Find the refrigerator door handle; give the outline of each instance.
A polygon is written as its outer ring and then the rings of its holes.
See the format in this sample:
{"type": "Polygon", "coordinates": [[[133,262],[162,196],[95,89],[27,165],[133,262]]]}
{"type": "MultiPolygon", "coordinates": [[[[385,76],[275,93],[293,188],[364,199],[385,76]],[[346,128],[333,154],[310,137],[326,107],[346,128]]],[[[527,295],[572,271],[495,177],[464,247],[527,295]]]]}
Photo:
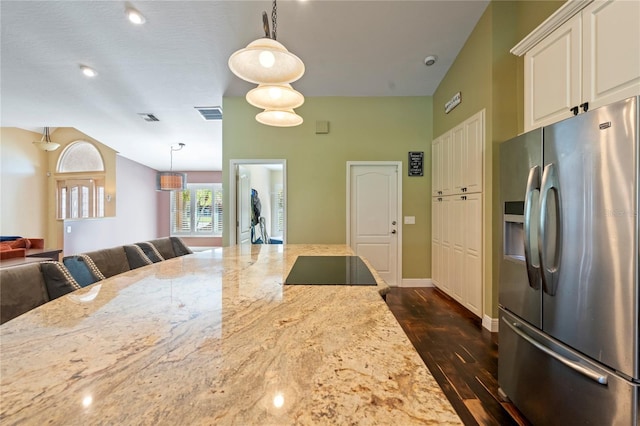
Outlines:
{"type": "Polygon", "coordinates": [[[602,385],[608,385],[608,376],[600,374],[599,372],[595,371],[561,355],[532,338],[519,329],[518,323],[511,323],[504,317],[502,317],[503,322],[515,333],[533,346],[561,363],[569,368],[590,379],[602,385]]]}
{"type": "Polygon", "coordinates": [[[530,287],[537,290],[539,289],[540,277],[540,265],[535,263],[532,257],[531,245],[532,223],[531,221],[534,204],[533,200],[535,191],[540,191],[540,166],[535,166],[530,169],[528,177],[525,195],[524,218],[524,251],[527,273],[530,287]]]}
{"type": "Polygon", "coordinates": [[[561,211],[561,198],[558,183],[558,178],[555,164],[551,163],[544,167],[541,184],[540,195],[540,208],[539,212],[540,216],[538,242],[538,247],[543,287],[544,292],[554,297],[558,284],[558,273],[561,245],[562,234],[560,213],[561,211]],[[547,238],[550,231],[548,228],[549,215],[547,215],[548,203],[549,197],[552,192],[555,196],[555,207],[553,213],[553,218],[555,226],[554,233],[555,240],[553,246],[549,246],[547,242],[547,238]],[[546,250],[550,248],[552,249],[552,260],[546,250]]]}

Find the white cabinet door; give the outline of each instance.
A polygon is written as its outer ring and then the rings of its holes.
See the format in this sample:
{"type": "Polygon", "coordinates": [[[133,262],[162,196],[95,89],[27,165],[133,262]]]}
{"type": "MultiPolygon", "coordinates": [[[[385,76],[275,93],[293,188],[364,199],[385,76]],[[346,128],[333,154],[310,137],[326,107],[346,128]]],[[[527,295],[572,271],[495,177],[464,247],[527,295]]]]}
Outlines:
{"type": "Polygon", "coordinates": [[[441,276],[442,266],[441,262],[442,226],[441,202],[442,197],[431,199],[432,205],[432,258],[431,256],[432,264],[432,281],[435,286],[441,287],[441,276]]]}
{"type": "Polygon", "coordinates": [[[464,221],[464,267],[463,271],[464,281],[464,294],[463,298],[465,307],[478,316],[482,316],[482,228],[482,194],[475,194],[467,195],[465,200],[462,201],[464,221]]]}
{"type": "Polygon", "coordinates": [[[482,192],[483,188],[483,161],[484,139],[484,109],[471,117],[463,123],[464,127],[465,141],[463,149],[462,167],[463,183],[463,193],[471,193],[482,192]]]}
{"type": "Polygon", "coordinates": [[[437,197],[432,199],[432,280],[434,285],[448,293],[450,292],[450,271],[449,273],[451,254],[451,230],[453,223],[450,217],[450,211],[451,197],[437,197]]]}
{"type": "Polygon", "coordinates": [[[464,271],[465,253],[465,226],[464,205],[463,196],[455,196],[450,198],[452,198],[450,211],[448,217],[450,222],[451,247],[449,268],[450,278],[450,295],[459,302],[464,305],[464,297],[465,275],[464,271]]]}
{"type": "Polygon", "coordinates": [[[432,141],[432,196],[437,197],[453,193],[451,183],[452,163],[453,159],[451,153],[451,131],[449,131],[432,141]]]}
{"type": "Polygon", "coordinates": [[[453,128],[451,132],[451,153],[452,157],[451,170],[452,185],[454,194],[458,194],[463,192],[462,188],[465,184],[464,179],[465,179],[464,168],[464,156],[466,140],[464,123],[461,124],[453,128]]]}
{"type": "Polygon", "coordinates": [[[433,233],[432,243],[433,283],[479,317],[482,317],[483,284],[482,261],[483,263],[482,193],[441,197],[432,198],[433,214],[433,233]]]}
{"type": "Polygon", "coordinates": [[[442,172],[442,137],[438,137],[432,141],[432,196],[436,197],[437,196],[442,195],[442,184],[441,180],[442,172]]]}
{"type": "Polygon", "coordinates": [[[451,273],[450,273],[452,258],[452,245],[451,234],[454,224],[451,218],[451,197],[441,197],[441,201],[439,202],[441,230],[440,235],[441,240],[440,249],[440,287],[448,293],[450,292],[451,280],[451,273]]]}
{"type": "Polygon", "coordinates": [[[640,94],[640,1],[609,0],[593,2],[582,11],[583,51],[583,102],[589,102],[589,110],[640,94]]]}
{"type": "Polygon", "coordinates": [[[572,116],[571,108],[581,103],[581,50],[581,21],[577,15],[562,25],[525,54],[524,75],[524,126],[526,131],[550,124],[572,116]]]}
{"type": "Polygon", "coordinates": [[[452,182],[452,164],[453,160],[451,151],[452,139],[450,131],[441,136],[441,144],[442,160],[440,169],[441,173],[440,179],[442,191],[441,195],[448,195],[453,193],[452,182]]]}
{"type": "Polygon", "coordinates": [[[484,130],[484,109],[470,117],[462,123],[451,130],[451,153],[452,157],[451,166],[451,174],[453,190],[453,194],[461,194],[473,192],[482,192],[483,172],[484,130]]]}

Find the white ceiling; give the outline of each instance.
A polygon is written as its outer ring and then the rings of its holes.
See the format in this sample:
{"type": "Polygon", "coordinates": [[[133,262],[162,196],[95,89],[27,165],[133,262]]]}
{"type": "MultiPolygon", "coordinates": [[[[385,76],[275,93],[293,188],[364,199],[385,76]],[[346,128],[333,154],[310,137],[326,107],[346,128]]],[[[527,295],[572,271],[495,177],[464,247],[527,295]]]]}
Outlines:
{"type": "MultiPolygon", "coordinates": [[[[222,106],[222,96],[243,96],[252,86],[234,76],[228,69],[227,60],[232,53],[263,35],[261,15],[263,10],[271,14],[271,1],[76,1],[1,1],[0,6],[0,125],[42,131],[42,126],[73,127],[120,152],[123,156],[158,170],[168,170],[170,146],[182,142],[187,145],[174,159],[174,170],[221,170],[222,122],[205,122],[193,107],[222,106]],[[135,26],[125,19],[124,8],[130,3],[146,17],[145,25],[135,26]],[[78,69],[81,64],[93,67],[100,74],[92,79],[85,78],[78,69]],[[137,113],[153,113],[160,122],[145,122],[137,113]]],[[[456,1],[381,1],[281,0],[277,5],[278,40],[304,61],[307,73],[292,85],[306,96],[415,96],[432,95],[487,5],[489,0],[456,1]],[[439,58],[431,68],[424,65],[424,57],[432,54],[439,58]]]]}

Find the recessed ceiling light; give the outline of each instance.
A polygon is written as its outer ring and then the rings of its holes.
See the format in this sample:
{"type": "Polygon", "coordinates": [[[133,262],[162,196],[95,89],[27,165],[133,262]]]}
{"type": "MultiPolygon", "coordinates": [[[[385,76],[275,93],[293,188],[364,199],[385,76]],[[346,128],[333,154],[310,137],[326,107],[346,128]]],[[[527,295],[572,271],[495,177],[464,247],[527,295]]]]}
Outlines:
{"type": "Polygon", "coordinates": [[[137,10],[131,7],[127,7],[125,10],[125,13],[129,21],[133,23],[133,24],[140,25],[145,23],[146,22],[146,18],[137,10]]]}
{"type": "Polygon", "coordinates": [[[434,55],[428,55],[424,60],[424,62],[426,66],[430,66],[434,65],[437,60],[437,57],[434,55]]]}
{"type": "Polygon", "coordinates": [[[83,65],[81,65],[80,68],[83,74],[88,77],[93,77],[97,76],[97,72],[93,69],[90,67],[83,65]]]}

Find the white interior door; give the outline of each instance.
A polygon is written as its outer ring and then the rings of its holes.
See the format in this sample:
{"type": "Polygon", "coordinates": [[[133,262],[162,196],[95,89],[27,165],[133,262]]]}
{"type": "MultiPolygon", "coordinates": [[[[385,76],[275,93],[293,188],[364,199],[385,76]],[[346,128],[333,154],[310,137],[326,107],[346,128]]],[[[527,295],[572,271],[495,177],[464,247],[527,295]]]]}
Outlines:
{"type": "Polygon", "coordinates": [[[400,253],[401,229],[399,221],[401,215],[400,190],[398,173],[400,166],[397,162],[372,163],[348,163],[349,194],[348,205],[348,238],[350,247],[359,256],[366,258],[388,285],[395,286],[399,284],[401,259],[400,253]]]}
{"type": "Polygon", "coordinates": [[[237,242],[240,244],[251,243],[251,186],[249,173],[246,167],[238,166],[237,183],[237,242]]]}

